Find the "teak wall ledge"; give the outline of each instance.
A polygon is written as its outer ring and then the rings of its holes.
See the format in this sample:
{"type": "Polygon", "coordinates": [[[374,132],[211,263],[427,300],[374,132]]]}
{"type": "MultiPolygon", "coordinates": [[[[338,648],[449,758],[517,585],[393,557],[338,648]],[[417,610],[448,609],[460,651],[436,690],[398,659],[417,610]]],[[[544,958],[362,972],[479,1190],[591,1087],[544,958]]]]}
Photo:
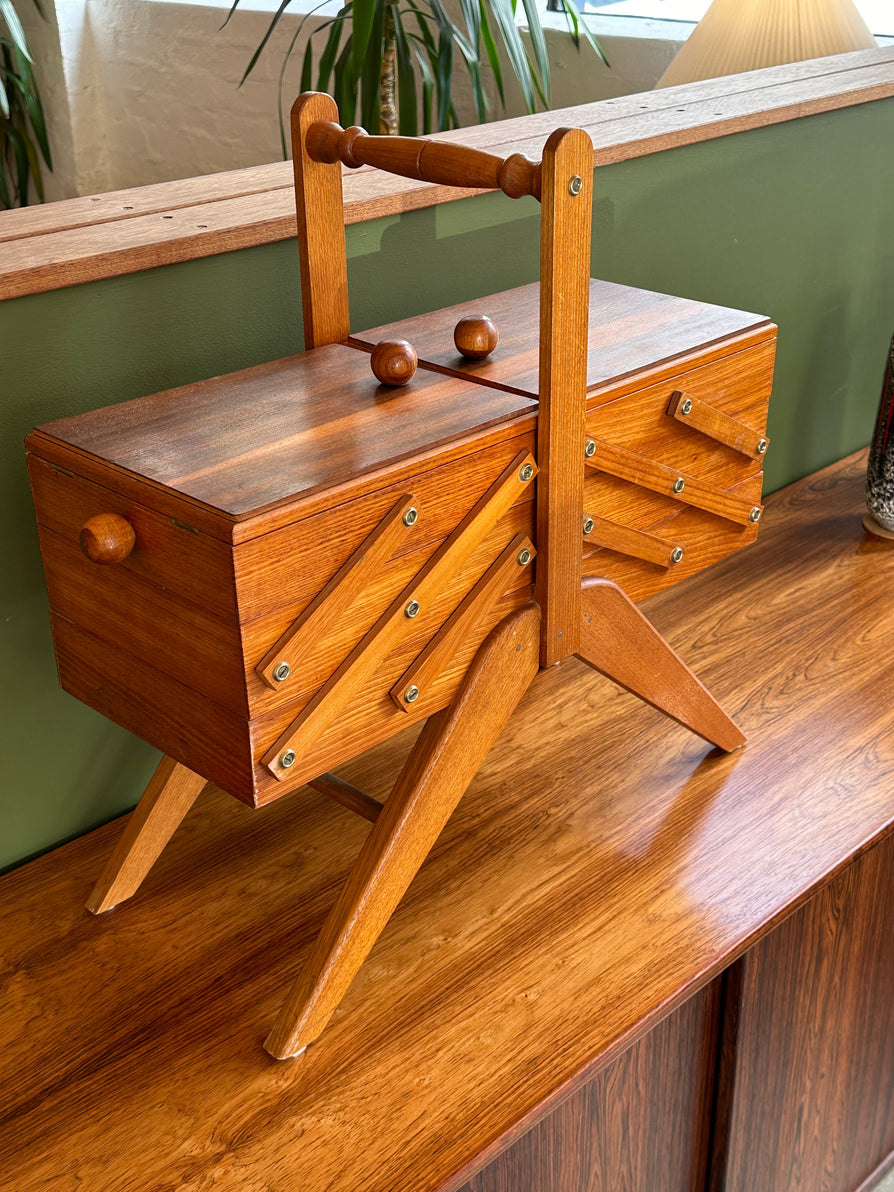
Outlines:
{"type": "MultiPolygon", "coordinates": [[[[291,238],[295,234],[291,166],[285,162],[69,200],[0,214],[0,299],[27,295],[291,238]]],[[[612,99],[441,134],[439,139],[458,139],[503,157],[517,151],[539,159],[547,134],[559,124],[586,128],[594,143],[594,166],[604,165],[894,95],[894,47],[885,47],[612,99]]],[[[364,168],[345,176],[345,222],[356,223],[458,199],[477,193],[385,177],[364,168]]]]}

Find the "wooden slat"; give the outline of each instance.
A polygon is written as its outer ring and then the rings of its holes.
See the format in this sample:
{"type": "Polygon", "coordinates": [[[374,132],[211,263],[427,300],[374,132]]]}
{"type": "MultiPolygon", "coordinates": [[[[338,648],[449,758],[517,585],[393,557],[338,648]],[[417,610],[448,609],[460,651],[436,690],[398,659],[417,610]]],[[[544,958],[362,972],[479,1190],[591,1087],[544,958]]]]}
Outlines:
{"type": "MultiPolygon", "coordinates": [[[[201,796],[135,899],[101,922],[83,912],[83,900],[122,828],[112,823],[2,877],[4,1010],[0,1020],[0,1171],[15,1192],[111,1192],[118,1189],[270,1187],[315,1192],[456,1192],[493,1156],[617,1059],[845,865],[893,828],[894,709],[884,677],[894,664],[890,617],[894,551],[862,531],[864,454],[771,497],[760,541],[751,549],[661,596],[646,611],[748,731],[750,746],[733,757],[717,757],[692,736],[572,660],[539,676],[457,809],[359,975],[325,1038],[296,1065],[270,1063],[260,1045],[368,829],[316,794],[300,791],[257,815],[212,790],[201,796]]],[[[380,799],[390,787],[413,733],[352,761],[339,775],[380,799]]],[[[796,940],[824,963],[838,955],[829,932],[796,940]]],[[[840,1138],[819,1128],[806,1140],[814,1147],[840,1138]]],[[[815,1049],[835,1044],[825,1031],[811,1034],[815,1049]]],[[[837,1153],[850,1155],[859,1140],[849,1132],[837,1153]]],[[[820,1079],[814,1092],[825,1104],[831,1087],[820,1079]]],[[[866,1111],[885,1121],[885,1099],[866,1111]]]]}
{"type": "Polygon", "coordinates": [[[672,552],[679,547],[679,543],[594,515],[587,515],[588,520],[592,523],[592,528],[584,531],[583,537],[586,542],[665,567],[670,567],[673,563],[672,552]]]}
{"type": "MultiPolygon", "coordinates": [[[[216,175],[207,193],[199,184],[172,183],[174,200],[162,209],[160,189],[142,188],[113,195],[100,223],[83,225],[83,199],[49,205],[40,221],[32,213],[0,212],[0,298],[13,297],[288,238],[296,234],[293,202],[278,165],[224,175],[216,175]],[[134,207],[122,220],[116,208],[134,207]],[[204,192],[210,201],[190,202],[204,192]]],[[[894,49],[886,47],[692,84],[485,125],[479,128],[440,135],[504,156],[517,151],[539,160],[545,138],[557,125],[583,126],[594,141],[594,164],[606,164],[712,138],[894,95],[894,49]]],[[[344,177],[345,222],[353,223],[463,198],[472,192],[394,178],[363,169],[344,177]]]]}
{"type": "Polygon", "coordinates": [[[760,519],[761,508],[733,496],[727,491],[706,483],[698,478],[603,440],[593,440],[596,445],[595,455],[587,459],[587,465],[596,471],[601,471],[727,519],[746,526],[760,519]]]}
{"type": "Polygon", "coordinates": [[[364,686],[391,652],[431,616],[430,608],[449,586],[450,580],[462,570],[493,528],[532,482],[538,470],[532,456],[520,452],[442,545],[310,701],[300,715],[263,755],[262,761],[277,779],[289,778],[288,769],[282,765],[283,754],[290,751],[302,759],[340,716],[346,707],[361,694],[364,686]],[[406,611],[415,604],[416,612],[406,611]]]}
{"type": "Polygon", "coordinates": [[[678,391],[673,394],[667,413],[682,425],[687,425],[716,441],[720,442],[749,457],[758,460],[763,458],[769,445],[769,438],[762,432],[724,413],[709,403],[683,391],[678,391]]]}
{"type": "MultiPolygon", "coordinates": [[[[299,663],[304,667],[308,666],[324,635],[336,631],[351,607],[397,548],[400,539],[409,537],[408,531],[415,522],[406,520],[411,509],[417,515],[412,494],[401,497],[394,507],[325,585],[286,632],[278,639],[255,669],[260,678],[274,691],[286,690],[299,663]],[[289,673],[282,677],[274,673],[284,662],[289,665],[289,673]]],[[[301,562],[290,557],[289,566],[297,570],[301,562]]],[[[324,537],[315,542],[327,542],[327,555],[330,546],[324,537]]]]}
{"type": "Polygon", "coordinates": [[[408,712],[412,705],[430,686],[446,668],[476,625],[486,617],[501,597],[518,586],[520,570],[530,565],[536,554],[533,544],[525,535],[516,535],[498,558],[475,585],[412,665],[391,689],[391,697],[397,707],[408,712]],[[410,699],[407,692],[415,688],[415,693],[410,699]]]}

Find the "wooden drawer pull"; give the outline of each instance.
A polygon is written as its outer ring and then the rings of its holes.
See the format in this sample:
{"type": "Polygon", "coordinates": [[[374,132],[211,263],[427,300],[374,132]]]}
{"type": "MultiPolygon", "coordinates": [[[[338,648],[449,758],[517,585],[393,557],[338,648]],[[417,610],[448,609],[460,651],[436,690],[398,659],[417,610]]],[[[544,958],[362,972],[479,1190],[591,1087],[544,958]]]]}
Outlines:
{"type": "Polygon", "coordinates": [[[79,534],[79,540],[82,551],[92,562],[100,564],[112,564],[122,562],[133,550],[136,540],[135,532],[130,522],[122,516],[114,513],[103,513],[90,518],[82,528],[79,534]]]}
{"type": "Polygon", "coordinates": [[[682,423],[752,459],[762,460],[769,445],[769,439],[758,431],[744,423],[727,415],[710,404],[683,391],[674,391],[666,413],[680,423],[682,423]]]}

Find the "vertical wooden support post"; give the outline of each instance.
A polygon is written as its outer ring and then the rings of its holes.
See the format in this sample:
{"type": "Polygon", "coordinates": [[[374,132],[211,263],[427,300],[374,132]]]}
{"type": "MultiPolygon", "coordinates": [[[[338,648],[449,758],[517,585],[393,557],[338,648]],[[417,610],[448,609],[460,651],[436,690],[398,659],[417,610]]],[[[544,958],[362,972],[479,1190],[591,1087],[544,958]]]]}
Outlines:
{"type": "Polygon", "coordinates": [[[307,129],[316,122],[338,122],[336,102],[326,94],[309,92],[300,95],[292,107],[291,122],[305,344],[305,350],[342,341],[350,334],[342,186],[340,162],[329,164],[314,161],[308,155],[305,144],[307,129]]]}
{"type": "Polygon", "coordinates": [[[541,666],[549,666],[577,651],[579,639],[589,286],[593,171],[593,145],[587,133],[580,129],[559,129],[546,142],[542,163],[541,275],[538,457],[536,598],[542,610],[541,666]]]}

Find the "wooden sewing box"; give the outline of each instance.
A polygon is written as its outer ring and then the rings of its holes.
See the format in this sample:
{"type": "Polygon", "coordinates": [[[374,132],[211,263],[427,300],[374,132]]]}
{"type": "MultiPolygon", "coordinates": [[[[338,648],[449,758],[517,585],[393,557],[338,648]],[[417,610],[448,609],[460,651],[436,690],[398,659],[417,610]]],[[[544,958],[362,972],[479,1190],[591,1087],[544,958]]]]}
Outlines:
{"type": "MultiPolygon", "coordinates": [[[[542,321],[537,283],[315,346],[303,354],[42,425],[26,441],[49,596],[59,677],[63,689],[163,751],[173,762],[256,807],[330,771],[375,743],[450,705],[487,637],[512,611],[530,607],[544,554],[534,500],[545,474],[538,442],[542,321]],[[398,336],[414,344],[420,365],[402,388],[380,386],[369,369],[372,345],[398,336]],[[458,355],[451,336],[458,318],[478,311],[493,319],[501,339],[490,357],[473,361],[458,355]],[[82,533],[88,522],[112,516],[132,528],[131,543],[100,543],[89,558],[82,533]]],[[[777,328],[765,317],[591,279],[588,292],[585,432],[572,446],[583,475],[583,502],[556,496],[549,517],[569,522],[580,578],[607,579],[635,603],[755,540],[777,328]]],[[[554,468],[551,483],[558,492],[563,473],[554,468]]]]}

